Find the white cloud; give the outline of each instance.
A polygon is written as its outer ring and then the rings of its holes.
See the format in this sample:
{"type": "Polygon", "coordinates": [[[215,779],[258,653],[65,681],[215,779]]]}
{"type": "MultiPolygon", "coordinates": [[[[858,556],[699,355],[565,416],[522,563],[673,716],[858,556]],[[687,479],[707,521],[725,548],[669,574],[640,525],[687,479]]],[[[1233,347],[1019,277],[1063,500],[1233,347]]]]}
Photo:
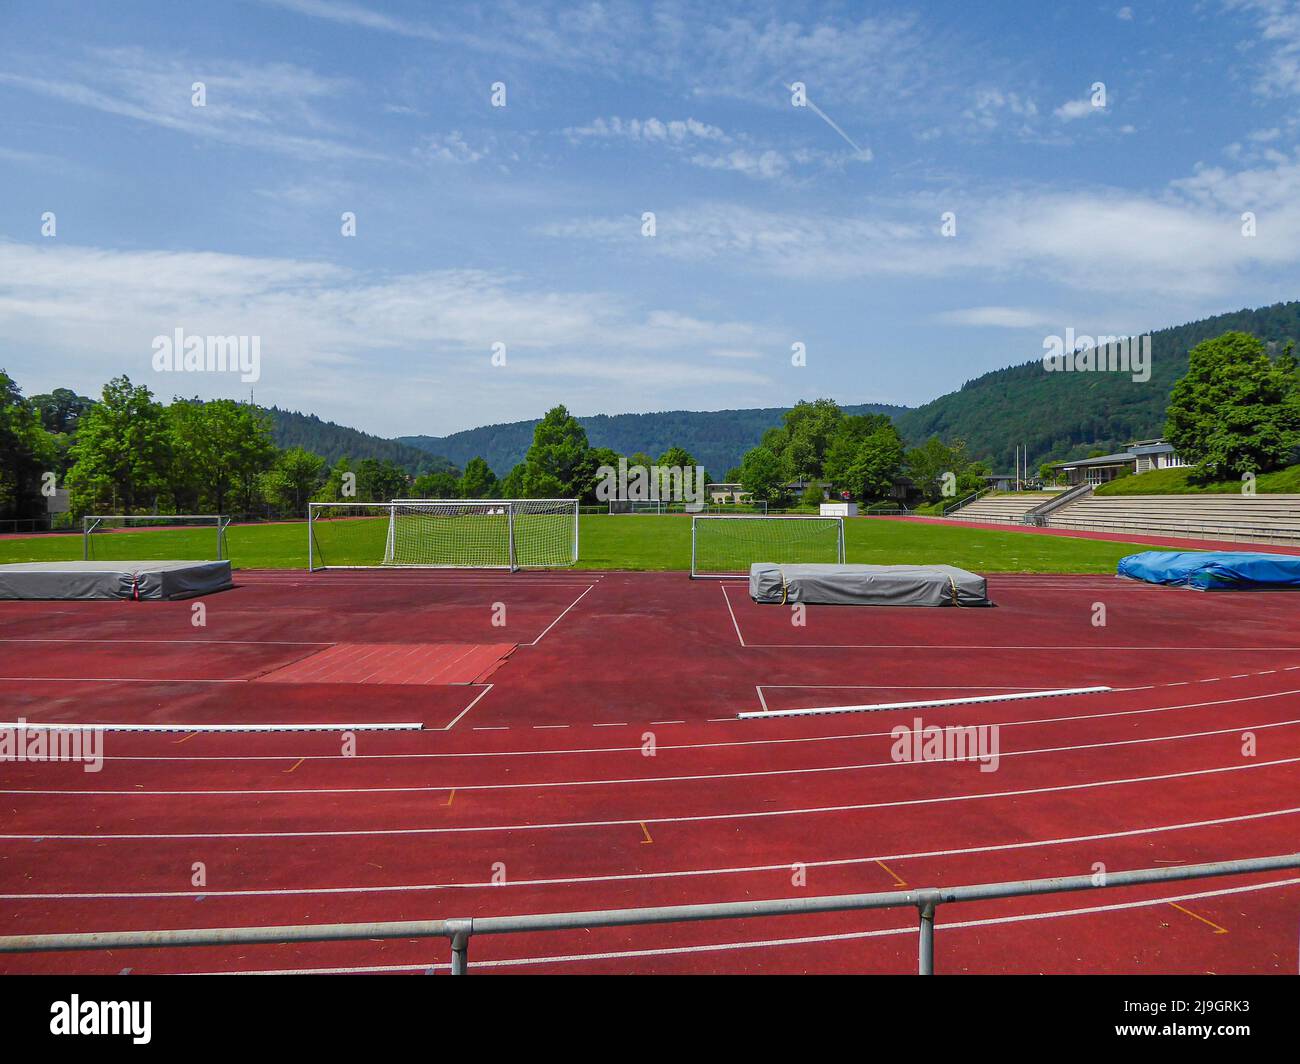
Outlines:
{"type": "Polygon", "coordinates": [[[1116,13],[1117,20],[1126,21],[1134,21],[1134,13],[1132,7],[1128,6],[1122,6],[1116,13]]]}
{"type": "Polygon", "coordinates": [[[1069,100],[1053,110],[1053,114],[1063,121],[1071,121],[1089,116],[1095,113],[1104,113],[1104,108],[1094,106],[1088,98],[1076,100],[1069,100]]]}
{"type": "Polygon", "coordinates": [[[612,116],[608,118],[598,117],[586,126],[567,128],[562,132],[572,140],[622,138],[635,141],[664,142],[680,145],[692,140],[727,141],[731,139],[719,128],[692,118],[665,121],[652,117],[643,120],[635,118],[623,119],[618,116],[612,116]]]}
{"type": "Polygon", "coordinates": [[[90,48],[86,59],[67,63],[67,78],[0,71],[0,84],[198,138],[312,159],[383,158],[382,154],[350,141],[332,126],[318,106],[348,89],[347,80],[323,77],[310,70],[287,63],[257,65],[235,60],[186,59],[146,52],[139,48],[90,48]],[[206,104],[199,108],[191,102],[191,85],[201,81],[206,89],[206,104]]]}
{"type": "Polygon", "coordinates": [[[1018,328],[1031,328],[1049,325],[1058,319],[1041,311],[1029,308],[997,306],[985,306],[946,311],[939,315],[939,320],[949,324],[983,327],[1018,328]]]}
{"type": "Polygon", "coordinates": [[[72,246],[33,246],[0,242],[0,343],[19,354],[7,367],[30,391],[61,385],[92,391],[122,371],[169,399],[174,394],[247,395],[237,378],[152,372],[151,339],[180,327],[194,335],[255,335],[261,337],[262,377],[256,386],[259,401],[287,404],[388,435],[534,415],[544,404],[584,397],[596,409],[616,410],[688,402],[703,384],[763,390],[769,379],[755,367],[712,364],[697,357],[701,349],[744,350],[760,342],[762,331],[746,322],[706,319],[667,308],[645,308],[608,293],[553,290],[482,270],[447,270],[378,276],[321,262],[196,252],[118,251],[72,246]],[[499,340],[508,346],[507,368],[490,366],[491,345],[499,340]]]}

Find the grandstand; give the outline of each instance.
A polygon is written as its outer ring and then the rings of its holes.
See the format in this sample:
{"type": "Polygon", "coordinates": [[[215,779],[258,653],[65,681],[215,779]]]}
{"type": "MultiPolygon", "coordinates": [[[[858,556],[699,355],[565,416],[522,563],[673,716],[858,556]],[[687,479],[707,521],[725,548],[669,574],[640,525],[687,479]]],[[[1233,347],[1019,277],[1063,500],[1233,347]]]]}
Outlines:
{"type": "MultiPolygon", "coordinates": [[[[1100,496],[1090,494],[1066,504],[1047,518],[1047,525],[1055,528],[1300,545],[1300,495],[1290,494],[1259,495],[1215,494],[1133,496],[1100,496]]],[[[966,507],[959,516],[970,519],[970,507],[966,507]]]]}
{"type": "Polygon", "coordinates": [[[952,518],[962,520],[1020,524],[1026,513],[1054,497],[1058,492],[1010,492],[983,495],[945,515],[952,518]]]}

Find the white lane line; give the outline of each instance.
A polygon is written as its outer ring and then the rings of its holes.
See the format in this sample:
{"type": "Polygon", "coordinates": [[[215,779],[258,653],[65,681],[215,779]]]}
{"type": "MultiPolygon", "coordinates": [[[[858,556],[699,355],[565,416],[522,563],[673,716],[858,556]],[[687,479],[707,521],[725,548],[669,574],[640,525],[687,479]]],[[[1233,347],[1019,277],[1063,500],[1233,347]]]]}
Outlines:
{"type": "Polygon", "coordinates": [[[878,861],[894,861],[960,856],[1087,843],[1258,821],[1274,817],[1300,814],[1300,806],[1283,809],[1219,818],[1059,838],[898,853],[885,853],[858,857],[820,860],[793,859],[774,864],[663,871],[507,880],[500,883],[481,881],[351,886],[344,887],[256,888],[186,891],[39,892],[0,894],[0,900],[64,900],[174,898],[221,896],[283,896],[411,892],[551,886],[650,880],[664,880],[788,871],[796,863],[809,868],[829,868],[873,864],[878,861]]]}
{"type": "Polygon", "coordinates": [[[981,704],[1111,692],[1111,687],[1100,686],[1094,687],[1030,691],[946,699],[794,709],[780,710],[742,711],[737,716],[742,719],[777,718],[864,712],[871,712],[981,704]]]}
{"type": "MultiPolygon", "coordinates": [[[[916,935],[919,928],[910,924],[902,927],[823,935],[608,952],[475,961],[470,965],[474,968],[498,968],[661,956],[683,955],[862,940],[871,938],[916,935]]],[[[936,923],[935,930],[943,932],[1153,907],[1173,903],[1237,895],[1300,885],[1300,877],[1256,884],[1102,905],[970,920],[936,923]]],[[[208,975],[353,974],[404,971],[450,970],[450,964],[444,960],[426,963],[319,968],[187,973],[208,975]]]]}
{"type": "MultiPolygon", "coordinates": [[[[1007,728],[1147,715],[1265,700],[1300,694],[1300,689],[1289,690],[1223,699],[1119,711],[973,724],[968,726],[1007,728]]],[[[421,752],[381,754],[356,754],[347,760],[429,759],[545,756],[640,752],[640,746],[623,747],[593,747],[503,751],[421,752]]],[[[892,735],[892,731],[878,731],[778,738],[717,741],[704,743],[660,744],[658,750],[701,750],[721,748],[850,741],[892,735]]],[[[105,760],[142,761],[291,761],[300,759],[300,754],[280,755],[198,755],[188,756],[166,755],[105,755],[105,760]]],[[[304,760],[342,760],[343,754],[301,755],[304,760]]],[[[712,718],[709,722],[738,723],[738,717],[712,718]]],[[[533,725],[534,729],[568,728],[568,725],[533,725]]]]}
{"type": "Polygon", "coordinates": [[[537,646],[547,634],[596,586],[594,583],[587,586],[585,590],[564,609],[531,643],[520,644],[520,646],[537,646]]]}
{"type": "Polygon", "coordinates": [[[91,841],[113,840],[299,838],[480,834],[503,832],[622,827],[650,824],[702,823],[877,810],[1070,792],[1240,772],[1300,763],[1300,757],[1170,773],[1005,791],[983,792],[894,801],[673,816],[638,816],[631,818],[586,821],[528,822],[511,824],[402,828],[327,829],[292,831],[235,832],[109,833],[92,834],[20,833],[0,834],[0,840],[91,841]]]}
{"type": "Polygon", "coordinates": [[[727,592],[727,585],[724,584],[720,587],[735,629],[740,646],[745,648],[746,644],[742,634],[735,614],[727,592]]]}
{"type": "Polygon", "coordinates": [[[64,723],[0,722],[0,731],[16,732],[21,730],[54,732],[59,731],[148,732],[185,733],[364,731],[421,731],[425,726],[419,722],[387,723],[364,722],[360,723],[334,723],[324,722],[303,724],[281,723],[254,724],[143,724],[105,723],[64,723]]]}
{"type": "MultiPolygon", "coordinates": [[[[283,795],[438,793],[453,791],[541,790],[601,786],[636,785],[828,774],[883,768],[975,763],[979,759],[973,755],[902,761],[894,760],[842,765],[669,776],[527,782],[392,786],[379,787],[147,790],[73,789],[0,789],[0,795],[151,797],[241,797],[283,795]]],[[[997,757],[1004,758],[1143,745],[1300,725],[1300,719],[1247,725],[1189,733],[1054,747],[1001,751],[997,757]]]]}
{"type": "Polygon", "coordinates": [[[0,637],[0,643],[75,643],[144,644],[166,644],[178,646],[201,645],[287,645],[291,646],[304,645],[331,646],[336,645],[337,641],[285,640],[252,640],[197,638],[125,638],[121,639],[66,637],[0,637]]]}
{"type": "Polygon", "coordinates": [[[443,727],[438,729],[430,729],[445,732],[449,731],[484,697],[492,690],[494,685],[488,682],[480,693],[473,699],[469,703],[453,720],[443,727]]]}

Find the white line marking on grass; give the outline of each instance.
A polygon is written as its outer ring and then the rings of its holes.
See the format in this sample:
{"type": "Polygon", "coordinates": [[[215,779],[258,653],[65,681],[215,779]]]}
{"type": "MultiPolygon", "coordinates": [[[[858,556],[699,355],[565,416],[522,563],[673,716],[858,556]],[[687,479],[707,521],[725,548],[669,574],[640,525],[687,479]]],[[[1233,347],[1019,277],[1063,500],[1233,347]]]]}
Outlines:
{"type": "MultiPolygon", "coordinates": [[[[353,787],[190,789],[184,790],[42,789],[20,788],[0,789],[0,795],[155,797],[167,796],[210,797],[335,794],[439,793],[451,791],[541,790],[585,787],[727,780],[785,776],[816,775],[895,767],[912,767],[973,762],[978,759],[972,755],[905,761],[887,761],[803,768],[769,769],[670,776],[474,784],[353,787]]],[[[1262,730],[1300,725],[1300,719],[1245,725],[1198,732],[1054,747],[1001,751],[999,758],[1006,758],[1140,745],[1262,730]]]]}
{"type": "MultiPolygon", "coordinates": [[[[661,956],[684,955],[819,944],[919,934],[915,925],[901,927],[822,935],[596,953],[474,961],[472,968],[499,968],[661,956]]],[[[1171,903],[1237,895],[1299,885],[1300,877],[1242,886],[1096,906],[934,924],[936,931],[949,931],[1153,907],[1171,903]]],[[[249,971],[207,972],[190,974],[219,975],[357,974],[390,971],[450,970],[449,962],[436,961],[427,963],[249,971]]]]}
{"type": "Polygon", "coordinates": [[[737,716],[742,719],[786,717],[862,712],[871,712],[979,704],[1111,692],[1111,687],[1069,688],[932,700],[780,710],[742,711],[737,716]]]}
{"type": "Polygon", "coordinates": [[[95,841],[116,840],[302,838],[438,835],[624,827],[647,824],[705,823],[865,811],[1069,792],[1240,772],[1300,763],[1300,757],[1170,773],[1005,791],[985,792],[880,802],[675,816],[640,816],[623,819],[403,828],[326,829],[290,831],[234,832],[106,833],[95,834],[17,833],[0,834],[0,840],[95,841]]]}
{"type": "MultiPolygon", "coordinates": [[[[648,872],[506,880],[500,883],[483,881],[375,885],[336,887],[286,887],[183,891],[32,892],[0,894],[0,900],[65,900],[175,898],[218,896],[256,896],[356,894],[483,889],[497,890],[501,887],[531,887],[737,875],[789,870],[795,859],[771,864],[648,872]]],[[[887,853],[849,858],[797,861],[809,868],[850,867],[878,862],[936,858],[1079,844],[1256,821],[1300,813],[1300,806],[1258,813],[1076,836],[900,853],[887,853]]]]}

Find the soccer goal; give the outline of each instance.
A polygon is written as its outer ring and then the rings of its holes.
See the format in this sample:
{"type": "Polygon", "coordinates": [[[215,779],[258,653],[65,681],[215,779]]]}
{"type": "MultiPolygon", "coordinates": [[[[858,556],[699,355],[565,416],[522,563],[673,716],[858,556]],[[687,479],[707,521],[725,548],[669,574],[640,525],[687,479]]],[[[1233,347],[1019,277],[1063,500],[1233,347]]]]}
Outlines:
{"type": "Polygon", "coordinates": [[[571,566],[578,561],[578,500],[569,499],[458,500],[402,499],[383,503],[309,503],[309,569],[378,567],[489,568],[509,570],[571,566]]]}
{"type": "Polygon", "coordinates": [[[780,564],[815,563],[844,563],[844,519],[837,517],[803,516],[727,516],[699,515],[692,518],[692,578],[717,578],[747,573],[754,562],[768,562],[780,564]]]}
{"type": "Polygon", "coordinates": [[[152,561],[157,560],[226,560],[226,531],[231,519],[225,515],[151,515],[84,515],[83,520],[83,560],[115,561],[126,560],[152,561]]]}

